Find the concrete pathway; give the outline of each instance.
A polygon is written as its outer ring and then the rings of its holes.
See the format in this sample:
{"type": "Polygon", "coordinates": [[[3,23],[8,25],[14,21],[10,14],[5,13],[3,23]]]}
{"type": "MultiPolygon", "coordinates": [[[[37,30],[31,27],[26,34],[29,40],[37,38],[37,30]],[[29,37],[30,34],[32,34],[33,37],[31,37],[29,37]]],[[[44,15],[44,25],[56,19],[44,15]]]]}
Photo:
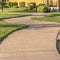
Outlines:
{"type": "Polygon", "coordinates": [[[0,46],[0,60],[60,60],[60,56],[57,51],[56,48],[56,35],[58,31],[60,28],[60,24],[51,22],[47,22],[37,21],[28,20],[32,17],[34,16],[28,16],[26,17],[18,18],[14,18],[6,20],[4,21],[11,22],[22,24],[23,23],[29,25],[29,28],[20,30],[13,33],[6,38],[0,46]]]}

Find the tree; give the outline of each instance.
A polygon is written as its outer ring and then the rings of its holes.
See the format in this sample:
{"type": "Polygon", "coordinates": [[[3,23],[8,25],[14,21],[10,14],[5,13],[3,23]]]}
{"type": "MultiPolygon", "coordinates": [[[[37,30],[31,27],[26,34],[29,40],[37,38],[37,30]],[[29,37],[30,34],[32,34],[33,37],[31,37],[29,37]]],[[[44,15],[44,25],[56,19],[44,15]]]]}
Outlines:
{"type": "Polygon", "coordinates": [[[47,7],[49,4],[49,0],[45,0],[46,2],[47,7]]]}
{"type": "Polygon", "coordinates": [[[60,0],[58,0],[57,4],[58,10],[59,12],[60,10],[60,0]]]}
{"type": "Polygon", "coordinates": [[[6,1],[7,0],[0,0],[0,6],[3,13],[3,11],[4,5],[6,1]]]}
{"type": "Polygon", "coordinates": [[[53,2],[54,1],[50,0],[50,5],[53,6],[53,2]]]}

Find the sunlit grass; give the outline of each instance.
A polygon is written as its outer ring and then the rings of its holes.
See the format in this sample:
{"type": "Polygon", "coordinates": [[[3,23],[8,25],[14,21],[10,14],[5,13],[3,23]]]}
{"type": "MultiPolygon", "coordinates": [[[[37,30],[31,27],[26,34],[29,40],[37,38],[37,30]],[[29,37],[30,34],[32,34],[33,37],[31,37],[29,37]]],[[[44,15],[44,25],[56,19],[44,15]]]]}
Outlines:
{"type": "Polygon", "coordinates": [[[27,25],[21,24],[17,24],[4,22],[0,22],[0,42],[2,42],[4,38],[5,38],[10,34],[15,31],[21,29],[28,27],[27,25]]]}
{"type": "Polygon", "coordinates": [[[0,21],[2,19],[13,18],[20,17],[29,16],[31,14],[22,13],[10,12],[0,12],[0,21]]]}
{"type": "Polygon", "coordinates": [[[44,21],[55,22],[56,22],[60,23],[60,12],[54,12],[50,13],[50,15],[42,17],[37,17],[39,18],[36,17],[32,18],[33,20],[44,21]]]}

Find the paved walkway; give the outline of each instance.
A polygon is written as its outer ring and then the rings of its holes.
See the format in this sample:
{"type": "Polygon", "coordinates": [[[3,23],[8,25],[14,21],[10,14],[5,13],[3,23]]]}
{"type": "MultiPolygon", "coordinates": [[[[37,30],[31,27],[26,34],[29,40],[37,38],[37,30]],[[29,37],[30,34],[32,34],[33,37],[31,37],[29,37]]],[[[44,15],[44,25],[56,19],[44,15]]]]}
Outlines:
{"type": "Polygon", "coordinates": [[[4,20],[8,22],[21,23],[22,24],[23,23],[29,25],[29,28],[20,30],[13,33],[6,38],[0,46],[0,60],[60,60],[60,55],[57,53],[56,48],[56,35],[58,31],[60,28],[60,24],[49,22],[36,21],[28,20],[33,16],[26,16],[28,17],[17,18],[13,18],[8,20],[4,20]]]}

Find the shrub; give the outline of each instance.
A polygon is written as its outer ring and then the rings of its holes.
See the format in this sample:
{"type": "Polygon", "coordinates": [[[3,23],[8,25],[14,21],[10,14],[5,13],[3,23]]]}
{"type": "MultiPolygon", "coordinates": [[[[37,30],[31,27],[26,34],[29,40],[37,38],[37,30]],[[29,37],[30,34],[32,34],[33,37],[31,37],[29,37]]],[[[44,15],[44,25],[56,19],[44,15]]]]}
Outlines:
{"type": "Polygon", "coordinates": [[[7,8],[9,8],[9,2],[5,2],[5,3],[4,7],[7,8]]]}
{"type": "Polygon", "coordinates": [[[45,5],[39,5],[37,8],[37,12],[48,12],[49,10],[47,6],[45,5]]]}
{"type": "Polygon", "coordinates": [[[20,2],[19,5],[21,7],[25,7],[25,2],[20,2]]]}
{"type": "Polygon", "coordinates": [[[19,5],[18,4],[17,2],[9,2],[9,6],[11,7],[15,7],[19,5]]]}
{"type": "Polygon", "coordinates": [[[29,11],[30,11],[34,9],[32,4],[31,3],[28,7],[29,11]]]}
{"type": "Polygon", "coordinates": [[[41,6],[46,4],[40,4],[36,7],[41,6]]]}
{"type": "Polygon", "coordinates": [[[30,3],[28,3],[28,5],[29,11],[33,10],[36,6],[36,3],[32,2],[30,3]]]}
{"type": "Polygon", "coordinates": [[[34,8],[36,7],[36,3],[32,2],[29,4],[33,5],[33,9],[34,8]]]}

